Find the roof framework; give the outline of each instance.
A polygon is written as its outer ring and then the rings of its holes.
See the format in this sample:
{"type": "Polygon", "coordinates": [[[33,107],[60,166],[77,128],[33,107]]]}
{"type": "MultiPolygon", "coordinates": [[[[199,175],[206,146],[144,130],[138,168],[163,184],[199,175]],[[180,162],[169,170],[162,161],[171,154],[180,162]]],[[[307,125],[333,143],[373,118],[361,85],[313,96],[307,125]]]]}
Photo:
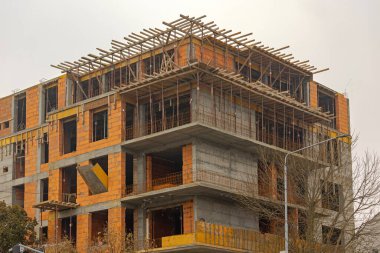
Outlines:
{"type": "Polygon", "coordinates": [[[148,96],[152,93],[159,92],[166,88],[174,87],[179,83],[189,83],[194,80],[202,79],[202,83],[208,84],[209,86],[214,85],[214,87],[222,86],[225,94],[230,93],[235,96],[243,98],[253,104],[264,106],[267,108],[272,108],[277,106],[277,110],[283,106],[287,109],[287,114],[294,114],[294,117],[301,118],[310,123],[317,122],[328,122],[333,116],[298,101],[293,98],[286,92],[280,92],[266,85],[259,82],[252,83],[248,82],[239,74],[230,73],[220,68],[216,68],[200,62],[194,62],[185,67],[174,69],[170,71],[161,73],[134,83],[121,87],[121,93],[129,94],[132,98],[137,95],[140,97],[148,96]]]}
{"type": "MultiPolygon", "coordinates": [[[[280,72],[282,65],[286,65],[288,68],[308,76],[324,71],[329,69],[319,69],[309,64],[309,60],[294,60],[292,54],[282,52],[290,46],[281,47],[276,49],[265,45],[251,38],[252,33],[244,34],[243,33],[219,28],[213,21],[207,22],[203,19],[207,16],[191,17],[181,14],[179,19],[171,22],[163,22],[165,29],[154,28],[144,29],[139,33],[133,33],[125,37],[123,41],[112,40],[110,49],[106,50],[97,47],[98,54],[89,54],[73,62],[65,61],[57,65],[51,65],[59,69],[63,72],[67,72],[82,76],[92,72],[156,49],[161,48],[171,43],[180,41],[188,37],[193,37],[203,41],[212,39],[223,43],[243,56],[251,56],[248,58],[260,58],[261,63],[271,62],[276,63],[280,72]]],[[[275,68],[276,64],[271,64],[271,68],[275,68]]]]}

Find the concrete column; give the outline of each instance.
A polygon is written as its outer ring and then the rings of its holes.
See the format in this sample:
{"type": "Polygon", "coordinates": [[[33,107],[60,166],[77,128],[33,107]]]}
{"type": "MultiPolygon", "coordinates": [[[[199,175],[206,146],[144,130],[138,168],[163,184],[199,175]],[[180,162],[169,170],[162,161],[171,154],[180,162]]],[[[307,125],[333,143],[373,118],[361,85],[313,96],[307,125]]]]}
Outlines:
{"type": "Polygon", "coordinates": [[[73,81],[71,79],[67,78],[66,81],[66,97],[65,102],[66,100],[66,106],[68,106],[72,104],[73,102],[72,96],[73,86],[73,81]]]}
{"type": "Polygon", "coordinates": [[[134,156],[133,169],[133,173],[134,177],[133,181],[135,186],[135,189],[139,192],[145,192],[146,190],[146,157],[144,153],[141,153],[134,156]]]}
{"type": "Polygon", "coordinates": [[[45,111],[46,113],[45,108],[46,104],[45,103],[45,90],[43,86],[44,85],[41,85],[38,87],[40,96],[39,97],[39,124],[43,124],[45,121],[46,116],[45,111]]]}
{"type": "Polygon", "coordinates": [[[145,208],[141,206],[135,211],[136,220],[135,233],[137,233],[137,238],[138,242],[144,242],[147,236],[146,231],[147,233],[147,214],[145,208]]]}
{"type": "Polygon", "coordinates": [[[139,109],[138,107],[139,113],[139,120],[138,125],[139,127],[138,132],[138,136],[142,136],[146,135],[145,120],[145,109],[146,105],[139,105],[139,109]]]}

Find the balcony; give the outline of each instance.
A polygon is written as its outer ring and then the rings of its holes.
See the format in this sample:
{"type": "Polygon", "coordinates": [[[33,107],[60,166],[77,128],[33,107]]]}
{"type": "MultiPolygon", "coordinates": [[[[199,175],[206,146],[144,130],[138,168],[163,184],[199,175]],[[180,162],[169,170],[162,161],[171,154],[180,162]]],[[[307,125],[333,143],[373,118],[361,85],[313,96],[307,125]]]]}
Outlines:
{"type": "Polygon", "coordinates": [[[247,182],[242,179],[248,180],[252,175],[241,173],[241,179],[232,178],[231,176],[209,170],[202,169],[195,172],[186,173],[178,172],[169,174],[164,177],[157,178],[152,181],[152,187],[147,187],[149,188],[143,190],[139,190],[136,184],[131,185],[127,185],[124,196],[126,197],[140,194],[152,191],[155,191],[193,183],[200,183],[207,184],[212,187],[222,188],[227,191],[235,192],[241,192],[246,191],[247,182]]]}
{"type": "MultiPolygon", "coordinates": [[[[185,112],[181,114],[168,117],[164,120],[160,119],[150,121],[147,119],[143,125],[138,126],[135,124],[126,128],[126,145],[131,145],[132,149],[136,147],[141,148],[138,144],[144,141],[148,142],[150,138],[160,138],[158,137],[162,135],[170,139],[177,128],[179,136],[183,131],[183,138],[193,133],[203,131],[197,128],[202,127],[205,133],[207,127],[210,130],[218,131],[220,135],[230,135],[231,138],[236,137],[241,138],[247,141],[252,141],[260,145],[260,143],[285,150],[292,151],[296,150],[310,144],[318,142],[327,138],[327,135],[320,135],[316,136],[310,129],[305,129],[290,125],[282,126],[278,122],[276,127],[272,124],[276,123],[268,120],[263,121],[259,120],[250,123],[248,119],[242,120],[235,115],[228,114],[223,115],[210,112],[209,108],[201,108],[198,112],[192,111],[185,112]]],[[[321,147],[301,152],[302,154],[311,158],[316,158],[323,162],[328,162],[328,148],[321,147]]],[[[220,142],[225,138],[219,138],[220,142]]]]}
{"type": "MultiPolygon", "coordinates": [[[[197,221],[195,225],[195,233],[190,233],[164,237],[150,242],[139,243],[140,252],[144,252],[142,248],[146,251],[147,245],[155,252],[173,252],[174,249],[177,252],[254,252],[277,253],[284,249],[284,238],[273,234],[263,233],[253,230],[237,228],[218,224],[213,224],[202,221],[197,221]]],[[[340,246],[320,244],[321,243],[308,243],[300,239],[290,240],[290,250],[297,252],[312,252],[337,253],[344,252],[344,249],[340,246]]]]}

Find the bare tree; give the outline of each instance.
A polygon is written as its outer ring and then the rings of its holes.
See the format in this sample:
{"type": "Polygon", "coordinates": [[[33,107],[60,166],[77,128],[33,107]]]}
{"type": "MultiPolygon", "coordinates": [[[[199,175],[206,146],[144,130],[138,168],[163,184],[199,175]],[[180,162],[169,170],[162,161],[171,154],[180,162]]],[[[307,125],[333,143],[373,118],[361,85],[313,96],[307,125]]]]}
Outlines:
{"type": "MultiPolygon", "coordinates": [[[[369,244],[367,238],[377,232],[367,228],[376,221],[375,215],[380,203],[380,180],[379,159],[377,155],[366,153],[364,157],[359,159],[355,157],[351,160],[351,144],[339,141],[333,141],[297,155],[291,156],[288,162],[288,185],[290,248],[294,252],[365,252],[365,246],[369,244]]],[[[257,168],[257,173],[253,173],[247,181],[246,190],[242,191],[236,198],[239,203],[251,210],[260,217],[259,225],[262,232],[275,233],[279,235],[279,240],[283,240],[284,214],[284,204],[283,200],[284,188],[283,179],[284,153],[270,151],[264,148],[259,151],[259,160],[257,168]]]]}
{"type": "Polygon", "coordinates": [[[118,231],[110,230],[106,227],[103,232],[98,234],[97,238],[92,242],[88,250],[89,253],[118,253],[123,252],[127,253],[142,252],[150,252],[154,247],[153,243],[150,240],[138,241],[135,236],[131,232],[125,235],[118,231]]]}

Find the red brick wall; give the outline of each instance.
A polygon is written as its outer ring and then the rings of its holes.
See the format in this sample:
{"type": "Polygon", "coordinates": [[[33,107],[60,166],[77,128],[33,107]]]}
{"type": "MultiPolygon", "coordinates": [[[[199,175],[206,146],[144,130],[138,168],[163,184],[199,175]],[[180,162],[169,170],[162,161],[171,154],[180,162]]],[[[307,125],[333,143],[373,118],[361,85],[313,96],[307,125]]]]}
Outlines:
{"type": "Polygon", "coordinates": [[[152,189],[152,157],[151,155],[147,155],[146,158],[146,189],[147,191],[151,191],[152,189]]]}
{"type": "Polygon", "coordinates": [[[13,123],[13,121],[10,121],[12,117],[12,96],[10,96],[0,99],[0,122],[9,121],[9,128],[5,129],[4,130],[2,125],[1,127],[0,132],[0,137],[5,136],[11,133],[11,126],[13,123]]]}
{"type": "MultiPolygon", "coordinates": [[[[108,164],[109,168],[108,175],[108,191],[103,193],[92,195],[89,194],[89,190],[87,185],[78,172],[77,177],[77,194],[78,192],[77,203],[81,206],[85,206],[103,202],[120,198],[123,196],[125,189],[125,153],[116,153],[108,155],[108,164]]],[[[80,163],[80,166],[84,166],[90,163],[87,161],[80,163]]]]}
{"type": "Polygon", "coordinates": [[[193,181],[192,164],[192,144],[189,144],[182,147],[182,154],[183,164],[182,168],[183,172],[183,184],[191,183],[193,181]]]}
{"type": "Polygon", "coordinates": [[[212,46],[208,45],[203,45],[203,52],[201,47],[200,42],[196,42],[195,45],[195,56],[197,60],[215,67],[225,68],[229,71],[234,71],[234,58],[232,54],[227,53],[223,50],[219,49],[214,50],[212,46]]]}
{"type": "Polygon", "coordinates": [[[58,129],[51,124],[49,135],[50,142],[49,145],[49,150],[51,154],[51,162],[66,158],[72,157],[74,156],[117,144],[124,140],[124,131],[123,110],[125,106],[125,100],[120,100],[119,96],[114,104],[113,96],[111,95],[108,113],[108,138],[94,142],[92,142],[91,136],[92,134],[90,125],[92,124],[91,117],[92,110],[83,111],[80,109],[78,110],[77,125],[77,150],[78,151],[63,155],[61,153],[63,127],[61,122],[54,122],[58,125],[58,129]]]}
{"type": "Polygon", "coordinates": [[[65,107],[66,101],[65,102],[66,94],[66,75],[62,75],[64,76],[59,77],[58,82],[58,109],[61,109],[65,107]]]}
{"type": "Polygon", "coordinates": [[[194,231],[194,213],[193,202],[194,201],[190,200],[184,203],[183,204],[183,232],[184,234],[189,233],[193,233],[194,231]]]}
{"type": "MultiPolygon", "coordinates": [[[[76,245],[78,252],[82,253],[83,252],[87,252],[87,249],[91,240],[91,233],[92,229],[91,222],[91,214],[81,214],[77,216],[77,232],[76,245]]],[[[49,231],[50,233],[50,228],[49,231]]]]}
{"type": "Polygon", "coordinates": [[[310,100],[310,106],[314,108],[317,108],[318,106],[318,90],[317,85],[314,81],[310,81],[309,84],[310,100]]]}
{"type": "Polygon", "coordinates": [[[124,207],[116,207],[108,210],[108,229],[110,232],[114,232],[120,234],[120,235],[124,235],[125,231],[125,212],[126,208],[124,207]]]}
{"type": "Polygon", "coordinates": [[[34,204],[39,202],[39,199],[35,198],[39,195],[35,194],[37,191],[37,182],[32,182],[30,183],[26,183],[24,186],[25,191],[24,198],[24,208],[27,213],[29,217],[35,217],[35,208],[32,207],[34,204]]]}
{"type": "Polygon", "coordinates": [[[37,127],[39,124],[39,107],[40,91],[38,86],[34,86],[26,90],[26,128],[30,128],[37,127]]]}
{"type": "Polygon", "coordinates": [[[336,122],[337,130],[343,133],[349,133],[349,125],[348,106],[348,100],[343,96],[345,95],[341,94],[337,93],[335,101],[336,101],[336,122]]]}
{"type": "Polygon", "coordinates": [[[59,242],[61,237],[61,227],[60,220],[56,219],[55,213],[54,211],[50,211],[49,213],[48,220],[48,241],[51,243],[55,243],[57,237],[57,241],[59,242]]]}

